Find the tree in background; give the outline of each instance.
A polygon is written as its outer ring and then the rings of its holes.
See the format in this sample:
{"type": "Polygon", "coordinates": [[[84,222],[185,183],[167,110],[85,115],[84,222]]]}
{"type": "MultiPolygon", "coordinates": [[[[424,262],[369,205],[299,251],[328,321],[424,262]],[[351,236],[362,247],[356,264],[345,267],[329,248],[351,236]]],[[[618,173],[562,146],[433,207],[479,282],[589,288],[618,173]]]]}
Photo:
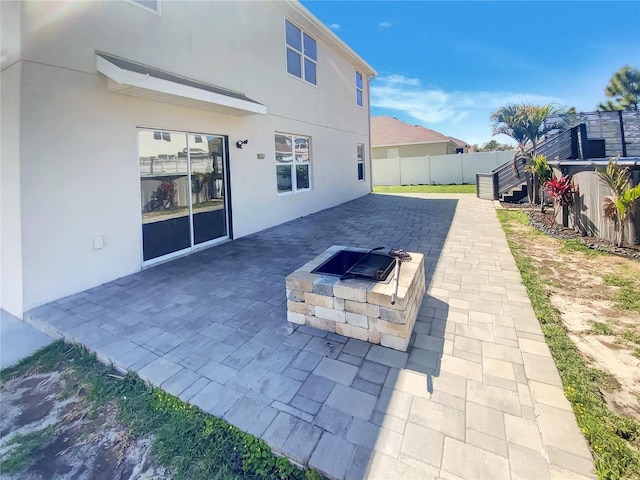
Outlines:
{"type": "Polygon", "coordinates": [[[600,111],[625,110],[638,110],[638,100],[640,97],[640,71],[631,67],[626,65],[614,73],[605,89],[605,95],[611,99],[606,102],[600,103],[597,108],[600,111]]]}
{"type": "Polygon", "coordinates": [[[477,145],[473,145],[473,150],[479,152],[502,151],[506,151],[514,149],[514,146],[508,144],[500,143],[495,140],[490,140],[489,142],[485,142],[482,146],[478,147],[477,145]]]}

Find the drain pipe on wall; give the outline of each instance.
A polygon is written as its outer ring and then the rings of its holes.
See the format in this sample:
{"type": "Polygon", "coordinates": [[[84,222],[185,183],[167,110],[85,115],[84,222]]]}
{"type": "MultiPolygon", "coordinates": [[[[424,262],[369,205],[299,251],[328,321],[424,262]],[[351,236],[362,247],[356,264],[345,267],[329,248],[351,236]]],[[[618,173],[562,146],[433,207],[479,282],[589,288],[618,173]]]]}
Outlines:
{"type": "Polygon", "coordinates": [[[367,102],[368,124],[368,134],[369,140],[368,144],[369,172],[369,176],[370,192],[374,191],[373,190],[373,167],[371,130],[371,116],[370,95],[371,81],[377,76],[375,75],[367,75],[367,102]]]}

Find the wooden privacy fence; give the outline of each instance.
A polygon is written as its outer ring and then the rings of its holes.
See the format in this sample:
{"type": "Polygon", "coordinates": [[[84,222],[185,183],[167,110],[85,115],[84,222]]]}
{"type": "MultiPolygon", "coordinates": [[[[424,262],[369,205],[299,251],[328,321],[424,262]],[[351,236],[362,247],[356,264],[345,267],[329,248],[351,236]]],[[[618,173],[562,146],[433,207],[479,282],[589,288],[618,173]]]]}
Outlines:
{"type": "MultiPolygon", "coordinates": [[[[612,223],[603,217],[603,201],[604,197],[611,194],[611,190],[601,182],[591,161],[577,161],[550,161],[555,176],[558,177],[564,174],[571,175],[574,185],[578,188],[578,192],[574,196],[574,203],[560,211],[555,221],[560,224],[579,231],[586,235],[599,237],[610,241],[614,241],[614,228],[612,223]]],[[[629,217],[625,226],[624,242],[628,244],[640,244],[640,208],[636,207],[629,217]]],[[[631,175],[630,186],[640,184],[640,160],[630,160],[620,160],[619,165],[629,168],[631,175]]],[[[606,164],[606,160],[596,160],[595,163],[604,168],[606,164]]]]}
{"type": "Polygon", "coordinates": [[[379,159],[372,159],[372,176],[374,185],[406,185],[429,184],[475,184],[477,173],[490,171],[512,159],[515,151],[497,151],[493,152],[482,152],[462,154],[440,155],[432,155],[417,157],[402,157],[379,159]]]}

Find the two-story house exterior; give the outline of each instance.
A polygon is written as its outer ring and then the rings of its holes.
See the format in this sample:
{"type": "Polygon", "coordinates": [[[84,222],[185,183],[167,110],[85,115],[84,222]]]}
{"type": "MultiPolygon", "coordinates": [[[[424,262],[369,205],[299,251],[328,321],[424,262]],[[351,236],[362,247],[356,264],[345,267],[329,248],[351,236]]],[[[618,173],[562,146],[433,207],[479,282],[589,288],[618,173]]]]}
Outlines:
{"type": "Polygon", "coordinates": [[[18,317],[33,307],[127,275],[157,263],[248,234],[342,203],[370,192],[369,80],[376,74],[370,66],[297,1],[219,2],[151,0],[35,2],[1,1],[2,38],[1,109],[1,308],[18,317]]]}

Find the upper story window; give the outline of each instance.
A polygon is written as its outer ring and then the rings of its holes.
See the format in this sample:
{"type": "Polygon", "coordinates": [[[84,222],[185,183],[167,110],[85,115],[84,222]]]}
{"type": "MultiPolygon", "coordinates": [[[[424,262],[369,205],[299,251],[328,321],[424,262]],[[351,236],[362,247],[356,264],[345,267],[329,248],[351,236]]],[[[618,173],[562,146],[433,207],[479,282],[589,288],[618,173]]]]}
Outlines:
{"type": "Polygon", "coordinates": [[[362,74],[356,71],[355,74],[356,99],[356,102],[358,106],[363,106],[363,79],[362,74]]]}
{"type": "Polygon", "coordinates": [[[133,4],[137,5],[147,10],[149,10],[155,13],[160,14],[160,0],[130,0],[133,4]]]}
{"type": "Polygon", "coordinates": [[[364,166],[364,144],[357,144],[357,177],[359,181],[363,181],[365,177],[364,166]]]}
{"type": "Polygon", "coordinates": [[[316,41],[308,34],[289,21],[285,19],[286,54],[287,72],[316,86],[317,49],[316,41]]]}

